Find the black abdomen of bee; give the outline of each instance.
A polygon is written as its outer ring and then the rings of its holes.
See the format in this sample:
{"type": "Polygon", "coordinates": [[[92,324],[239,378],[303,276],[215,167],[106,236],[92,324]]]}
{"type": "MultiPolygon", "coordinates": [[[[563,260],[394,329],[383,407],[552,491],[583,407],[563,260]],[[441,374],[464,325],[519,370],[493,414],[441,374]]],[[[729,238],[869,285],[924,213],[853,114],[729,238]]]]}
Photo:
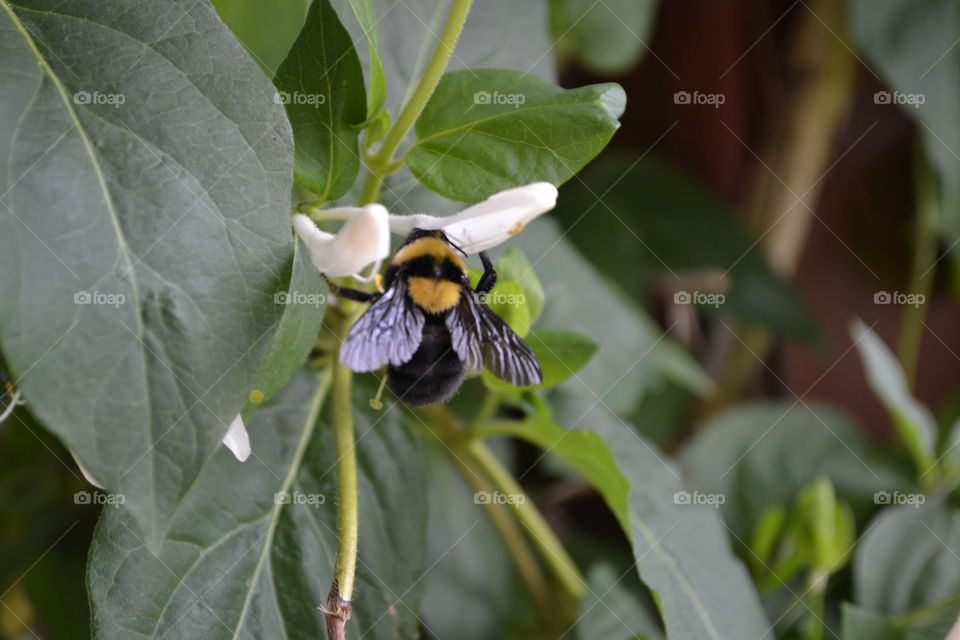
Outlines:
{"type": "Polygon", "coordinates": [[[409,361],[399,366],[388,366],[387,385],[395,396],[404,403],[411,406],[421,406],[445,402],[455,394],[462,384],[465,376],[465,365],[452,347],[450,334],[445,323],[445,314],[435,315],[431,314],[426,317],[421,343],[418,349],[409,361]]]}

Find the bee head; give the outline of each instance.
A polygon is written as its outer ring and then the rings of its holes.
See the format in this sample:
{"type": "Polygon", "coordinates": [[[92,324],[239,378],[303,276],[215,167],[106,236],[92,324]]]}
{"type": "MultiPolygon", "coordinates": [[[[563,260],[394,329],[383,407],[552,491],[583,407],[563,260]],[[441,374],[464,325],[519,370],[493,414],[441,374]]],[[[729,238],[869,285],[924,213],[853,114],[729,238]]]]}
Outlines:
{"type": "Polygon", "coordinates": [[[439,229],[429,229],[413,228],[409,234],[403,244],[405,245],[422,238],[431,237],[439,239],[453,248],[465,256],[465,252],[458,246],[450,240],[443,230],[439,229]]]}

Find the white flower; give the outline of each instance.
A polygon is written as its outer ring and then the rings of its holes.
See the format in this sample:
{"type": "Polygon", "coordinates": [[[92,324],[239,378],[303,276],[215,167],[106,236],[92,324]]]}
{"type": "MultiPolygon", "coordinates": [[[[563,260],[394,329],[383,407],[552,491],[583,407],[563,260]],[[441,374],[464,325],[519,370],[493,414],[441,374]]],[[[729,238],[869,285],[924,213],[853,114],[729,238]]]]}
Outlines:
{"type": "Polygon", "coordinates": [[[450,240],[467,254],[473,254],[492,248],[518,233],[533,219],[555,207],[557,198],[557,189],[550,183],[538,182],[500,192],[454,215],[446,217],[436,217],[424,214],[406,215],[389,215],[390,231],[406,236],[414,227],[429,230],[442,229],[450,240]]]}
{"type": "Polygon", "coordinates": [[[235,456],[240,462],[244,462],[251,454],[251,449],[248,434],[242,419],[242,415],[238,414],[230,425],[226,434],[222,442],[235,456]]]}
{"type": "Polygon", "coordinates": [[[322,211],[330,217],[339,216],[348,217],[347,221],[336,234],[321,231],[308,216],[299,213],[293,217],[294,228],[309,250],[313,264],[320,272],[332,277],[357,276],[368,264],[377,263],[376,271],[379,267],[379,262],[390,254],[390,239],[387,210],[380,204],[371,204],[364,207],[346,207],[322,211]]]}

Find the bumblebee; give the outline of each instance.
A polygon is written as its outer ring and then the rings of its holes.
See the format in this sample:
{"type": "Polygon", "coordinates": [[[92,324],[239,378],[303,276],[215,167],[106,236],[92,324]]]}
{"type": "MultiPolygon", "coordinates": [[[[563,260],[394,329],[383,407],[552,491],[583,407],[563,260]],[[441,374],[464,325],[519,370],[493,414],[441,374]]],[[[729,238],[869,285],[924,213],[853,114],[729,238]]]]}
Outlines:
{"type": "Polygon", "coordinates": [[[496,283],[497,275],[487,252],[479,252],[484,271],[475,289],[470,288],[465,262],[457,252],[462,253],[441,230],[413,229],[394,256],[386,272],[382,292],[370,293],[330,284],[333,294],[371,305],[352,327],[340,350],[340,363],[356,372],[371,372],[387,366],[386,384],[400,401],[413,407],[445,402],[457,392],[463,383],[467,369],[480,370],[486,367],[497,377],[519,386],[542,383],[542,372],[536,357],[524,341],[486,305],[483,299],[496,283]]]}

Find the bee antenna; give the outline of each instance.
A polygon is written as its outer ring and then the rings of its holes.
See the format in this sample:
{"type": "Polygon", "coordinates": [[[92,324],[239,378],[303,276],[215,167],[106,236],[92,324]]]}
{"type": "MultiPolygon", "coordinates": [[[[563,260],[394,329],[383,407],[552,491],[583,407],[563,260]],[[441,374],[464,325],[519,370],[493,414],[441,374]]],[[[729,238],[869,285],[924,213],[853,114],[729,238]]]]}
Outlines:
{"type": "Polygon", "coordinates": [[[464,250],[447,237],[445,237],[447,243],[459,252],[465,257],[467,256],[467,255],[464,250]]]}

